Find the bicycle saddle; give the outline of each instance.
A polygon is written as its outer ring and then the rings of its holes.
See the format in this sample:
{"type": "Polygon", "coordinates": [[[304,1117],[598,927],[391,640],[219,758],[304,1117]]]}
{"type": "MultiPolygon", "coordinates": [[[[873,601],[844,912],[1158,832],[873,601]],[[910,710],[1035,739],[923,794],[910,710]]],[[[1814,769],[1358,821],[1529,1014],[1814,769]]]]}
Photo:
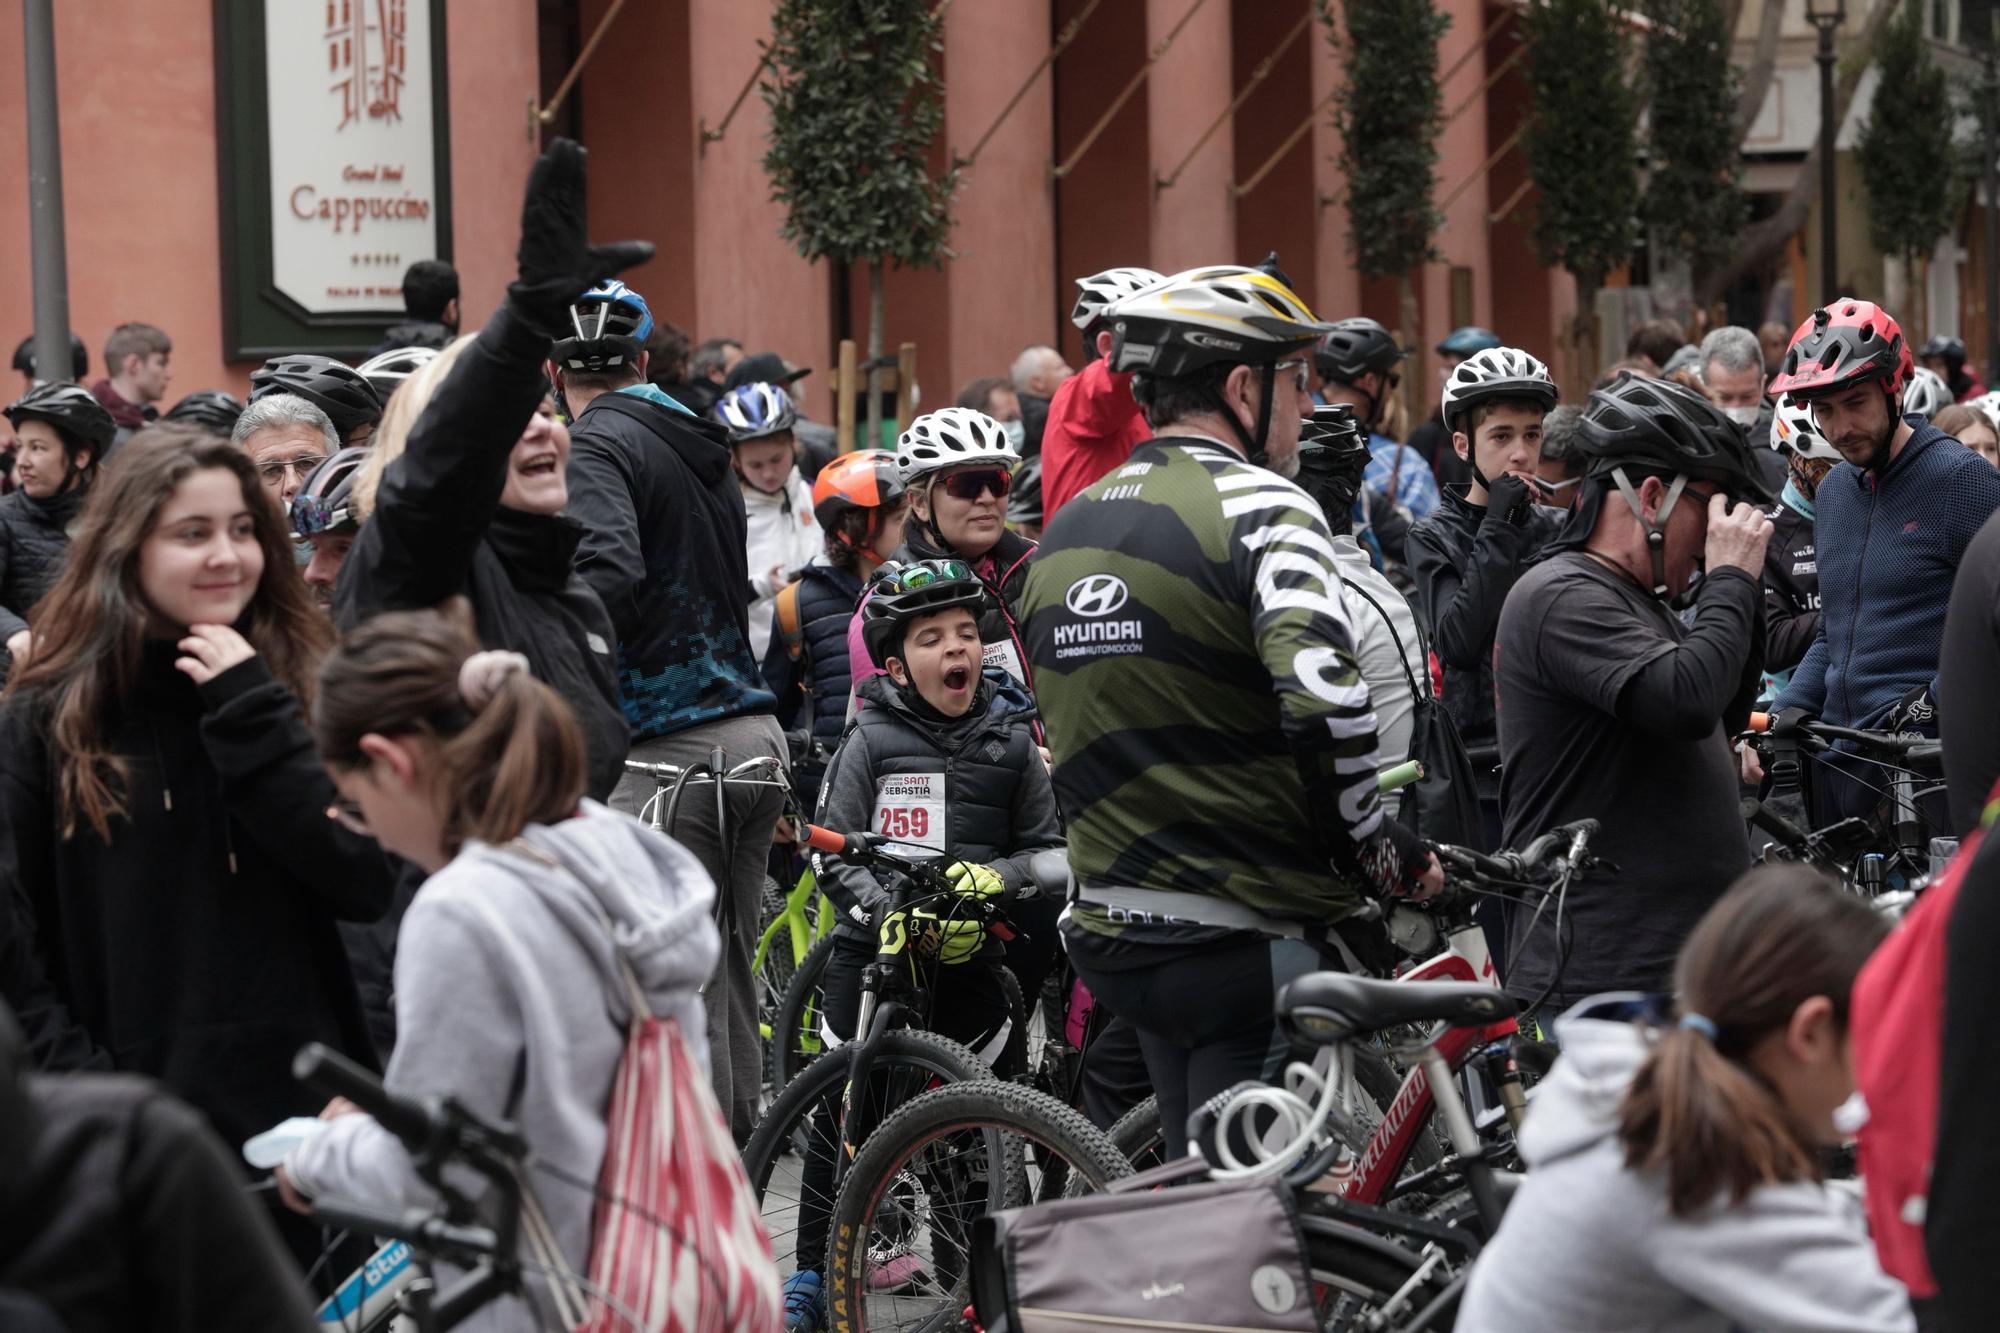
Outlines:
{"type": "Polygon", "coordinates": [[[1484,1026],[1518,1013],[1518,1004],[1511,996],[1488,985],[1462,982],[1406,982],[1377,980],[1324,970],[1301,977],[1282,987],[1276,1003],[1280,1019],[1294,1036],[1309,1043],[1326,1044],[1403,1025],[1442,1022],[1454,1027],[1484,1026]]]}

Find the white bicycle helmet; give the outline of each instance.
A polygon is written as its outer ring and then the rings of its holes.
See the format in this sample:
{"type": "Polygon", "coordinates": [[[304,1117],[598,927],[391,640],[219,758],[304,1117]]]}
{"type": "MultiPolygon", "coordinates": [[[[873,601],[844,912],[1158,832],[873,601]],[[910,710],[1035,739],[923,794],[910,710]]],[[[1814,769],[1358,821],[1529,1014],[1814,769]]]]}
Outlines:
{"type": "Polygon", "coordinates": [[[405,347],[386,351],[360,364],[355,370],[367,380],[385,402],[393,391],[412,375],[439,355],[437,350],[424,347],[405,347]]]}
{"type": "Polygon", "coordinates": [[[1902,399],[1902,412],[1932,417],[1956,400],[1943,379],[1933,371],[1923,367],[1916,367],[1904,389],[1902,399]]]}
{"type": "Polygon", "coordinates": [[[1166,280],[1164,276],[1152,270],[1138,267],[1118,267],[1078,280],[1079,295],[1071,313],[1072,324],[1086,333],[1111,305],[1166,280]]]}
{"type": "Polygon", "coordinates": [[[2000,434],[2000,391],[1991,391],[1969,401],[1966,405],[1978,410],[1992,426],[2000,434]]]}
{"type": "Polygon", "coordinates": [[[968,463],[992,463],[1011,469],[1021,461],[998,421],[975,409],[949,406],[918,416],[898,439],[896,457],[898,475],[906,486],[922,476],[942,469],[968,463]]]}
{"type": "Polygon", "coordinates": [[[1133,371],[1160,378],[1182,377],[1212,365],[1271,365],[1310,347],[1329,329],[1287,285],[1261,270],[1238,266],[1211,266],[1182,272],[1108,306],[1102,315],[1112,323],[1115,339],[1108,367],[1115,372],[1133,371]]]}
{"type": "Polygon", "coordinates": [[[1545,364],[1524,351],[1504,346],[1480,351],[1454,367],[1443,388],[1441,403],[1442,418],[1448,430],[1459,430],[1458,416],[1484,403],[1500,399],[1525,399],[1539,404],[1544,412],[1554,408],[1560,393],[1545,364]]]}
{"type": "Polygon", "coordinates": [[[1783,394],[1776,400],[1771,427],[1770,444],[1773,449],[1800,457],[1838,463],[1842,457],[1822,435],[1812,415],[1809,405],[1795,399],[1789,394],[1783,394]]]}

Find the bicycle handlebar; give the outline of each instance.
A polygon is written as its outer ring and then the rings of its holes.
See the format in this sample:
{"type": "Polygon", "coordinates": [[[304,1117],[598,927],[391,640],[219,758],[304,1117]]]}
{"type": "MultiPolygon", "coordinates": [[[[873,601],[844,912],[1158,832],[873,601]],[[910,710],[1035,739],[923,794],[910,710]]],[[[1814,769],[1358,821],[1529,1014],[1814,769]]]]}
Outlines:
{"type": "Polygon", "coordinates": [[[435,1107],[388,1090],[377,1076],[336,1051],[316,1041],[303,1047],[293,1061],[293,1076],[301,1082],[327,1095],[342,1097],[361,1108],[404,1143],[413,1154],[423,1152],[442,1128],[442,1118],[435,1107]]]}
{"type": "Polygon", "coordinates": [[[1760,735],[1779,736],[1796,733],[1822,742],[1847,741],[1880,753],[1901,756],[1916,760],[1929,760],[1941,757],[1941,743],[1934,738],[1840,726],[1801,716],[1794,718],[1782,713],[1777,715],[1754,711],[1749,717],[1747,732],[1760,735]]]}
{"type": "Polygon", "coordinates": [[[1442,862],[1448,862],[1465,871],[1490,879],[1516,881],[1529,878],[1559,851],[1562,859],[1574,867],[1581,862],[1600,826],[1597,820],[1583,819],[1551,830],[1539,836],[1520,852],[1481,853],[1473,849],[1443,844],[1432,844],[1432,849],[1442,862]]]}

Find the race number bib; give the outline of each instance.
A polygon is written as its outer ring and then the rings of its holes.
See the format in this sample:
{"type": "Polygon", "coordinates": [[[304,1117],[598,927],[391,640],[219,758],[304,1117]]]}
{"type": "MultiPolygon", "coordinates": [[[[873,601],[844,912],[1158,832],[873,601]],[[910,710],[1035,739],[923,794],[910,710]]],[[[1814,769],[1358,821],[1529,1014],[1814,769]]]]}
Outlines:
{"type": "Polygon", "coordinates": [[[884,774],[878,778],[871,831],[893,840],[883,847],[884,852],[914,860],[939,857],[944,853],[946,829],[945,778],[942,772],[884,774]]]}
{"type": "Polygon", "coordinates": [[[983,644],[982,668],[1000,668],[1016,681],[1025,685],[1028,679],[1014,639],[1010,636],[999,641],[983,644]]]}

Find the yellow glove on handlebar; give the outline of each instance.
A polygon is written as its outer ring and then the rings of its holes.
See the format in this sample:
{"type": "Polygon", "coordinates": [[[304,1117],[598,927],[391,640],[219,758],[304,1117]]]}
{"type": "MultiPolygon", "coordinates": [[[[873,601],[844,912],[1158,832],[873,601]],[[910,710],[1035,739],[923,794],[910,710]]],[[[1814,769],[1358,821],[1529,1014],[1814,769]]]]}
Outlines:
{"type": "Polygon", "coordinates": [[[943,873],[954,892],[962,898],[992,900],[1003,897],[1006,884],[1000,874],[988,866],[959,860],[947,867],[943,873]]]}
{"type": "Polygon", "coordinates": [[[950,915],[953,907],[947,902],[913,910],[910,914],[911,951],[919,957],[935,957],[941,964],[954,965],[969,961],[979,953],[985,942],[985,925],[976,918],[950,915]]]}

